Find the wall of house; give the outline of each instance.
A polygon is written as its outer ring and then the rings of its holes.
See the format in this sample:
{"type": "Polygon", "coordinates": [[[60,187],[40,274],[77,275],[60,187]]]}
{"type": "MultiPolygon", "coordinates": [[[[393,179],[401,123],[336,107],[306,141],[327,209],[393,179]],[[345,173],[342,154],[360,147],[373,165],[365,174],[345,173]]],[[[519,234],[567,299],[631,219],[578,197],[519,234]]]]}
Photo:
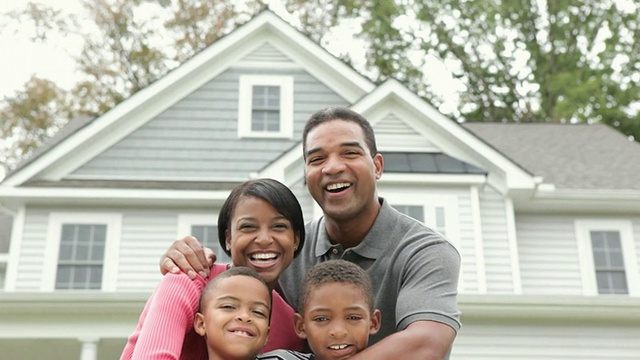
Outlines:
{"type": "Polygon", "coordinates": [[[451,360],[493,360],[497,359],[530,360],[565,360],[569,359],[592,360],[623,360],[636,359],[640,351],[640,331],[639,327],[608,325],[560,324],[542,324],[530,322],[519,324],[491,324],[465,323],[455,340],[451,356],[451,360]]]}
{"type": "Polygon", "coordinates": [[[536,215],[518,214],[516,220],[516,226],[518,237],[518,245],[523,292],[527,294],[566,295],[583,295],[582,284],[578,251],[574,231],[574,223],[575,217],[554,215],[536,215]]]}
{"type": "Polygon", "coordinates": [[[244,179],[251,173],[263,168],[301,140],[302,129],[309,116],[314,112],[327,106],[343,106],[348,104],[325,85],[299,68],[269,70],[269,75],[291,75],[294,79],[294,133],[292,138],[238,138],[239,75],[248,74],[264,74],[264,68],[233,68],[226,71],[111,147],[70,174],[67,178],[98,178],[102,179],[125,178],[131,180],[231,180],[244,179]]]}

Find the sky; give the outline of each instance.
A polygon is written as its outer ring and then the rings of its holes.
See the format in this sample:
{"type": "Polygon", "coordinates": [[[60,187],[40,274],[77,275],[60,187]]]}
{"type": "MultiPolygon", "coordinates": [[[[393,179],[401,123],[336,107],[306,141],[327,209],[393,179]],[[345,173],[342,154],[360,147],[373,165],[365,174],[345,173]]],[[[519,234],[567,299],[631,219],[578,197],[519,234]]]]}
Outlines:
{"type": "MultiPolygon", "coordinates": [[[[74,64],[67,52],[79,51],[80,44],[77,40],[69,39],[58,39],[55,44],[33,44],[26,36],[24,26],[18,26],[13,23],[8,26],[0,29],[0,83],[0,98],[13,95],[16,90],[21,89],[33,74],[56,81],[61,87],[68,88],[74,83],[74,64]]],[[[81,12],[82,8],[78,0],[39,0],[38,2],[60,9],[62,3],[65,11],[77,13],[81,12]]],[[[24,0],[0,0],[0,13],[5,13],[22,7],[28,2],[24,0]]]]}

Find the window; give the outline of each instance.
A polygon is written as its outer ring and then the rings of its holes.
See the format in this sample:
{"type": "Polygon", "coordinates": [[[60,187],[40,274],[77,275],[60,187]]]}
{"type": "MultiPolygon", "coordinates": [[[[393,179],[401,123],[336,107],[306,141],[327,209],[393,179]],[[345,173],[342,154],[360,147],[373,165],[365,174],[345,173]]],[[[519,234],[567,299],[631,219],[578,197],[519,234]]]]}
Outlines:
{"type": "Polygon", "coordinates": [[[239,108],[239,137],[260,137],[293,138],[293,77],[286,76],[242,75],[240,79],[239,108]]]}
{"type": "Polygon", "coordinates": [[[640,294],[639,278],[638,273],[631,225],[630,221],[587,220],[576,220],[576,237],[578,244],[584,293],[588,295],[609,294],[636,295],[640,294]]]}
{"type": "Polygon", "coordinates": [[[217,218],[217,214],[213,215],[205,214],[183,214],[179,216],[178,223],[178,234],[177,238],[181,238],[187,235],[191,235],[197,238],[204,246],[212,249],[216,255],[216,262],[225,263],[231,263],[231,259],[220,246],[218,238],[217,218]]]}
{"type": "Polygon", "coordinates": [[[102,274],[104,262],[104,252],[106,241],[106,225],[102,224],[63,224],[61,233],[59,254],[55,285],[55,289],[100,289],[102,284],[102,274]]]}
{"type": "Polygon", "coordinates": [[[591,231],[590,234],[598,292],[600,294],[628,294],[622,247],[620,237],[620,233],[616,231],[591,231]]]}
{"type": "Polygon", "coordinates": [[[121,221],[121,215],[117,214],[92,213],[52,213],[50,217],[48,238],[45,253],[45,274],[43,278],[42,289],[46,291],[59,290],[93,290],[114,291],[116,282],[121,221]]]}

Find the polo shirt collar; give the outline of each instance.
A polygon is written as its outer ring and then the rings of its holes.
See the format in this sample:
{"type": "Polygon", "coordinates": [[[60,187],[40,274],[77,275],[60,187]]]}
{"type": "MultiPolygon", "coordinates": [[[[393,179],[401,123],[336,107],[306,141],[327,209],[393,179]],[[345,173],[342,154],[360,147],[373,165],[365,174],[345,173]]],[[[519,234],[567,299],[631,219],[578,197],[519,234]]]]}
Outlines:
{"type": "MultiPolygon", "coordinates": [[[[390,230],[394,227],[398,217],[397,210],[393,209],[385,199],[379,197],[379,202],[381,203],[381,207],[377,217],[372,227],[360,244],[350,250],[361,256],[370,259],[375,259],[379,258],[392,241],[387,235],[391,233],[390,230]]],[[[319,222],[318,240],[316,244],[316,256],[321,257],[334,248],[339,247],[341,252],[344,250],[340,244],[332,244],[326,231],[324,215],[319,222]]]]}

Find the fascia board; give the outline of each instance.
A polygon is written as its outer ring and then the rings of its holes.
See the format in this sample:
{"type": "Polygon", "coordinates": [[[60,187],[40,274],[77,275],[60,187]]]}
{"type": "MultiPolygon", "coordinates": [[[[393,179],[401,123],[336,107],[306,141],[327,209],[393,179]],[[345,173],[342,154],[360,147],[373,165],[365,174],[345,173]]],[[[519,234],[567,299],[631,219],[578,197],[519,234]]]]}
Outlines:
{"type": "Polygon", "coordinates": [[[352,106],[353,110],[362,113],[366,113],[384,104],[385,101],[392,101],[398,103],[401,108],[415,112],[418,118],[429,118],[437,128],[428,130],[436,130],[442,139],[446,139],[449,143],[447,147],[453,156],[457,152],[462,151],[466,158],[470,157],[481,158],[483,165],[491,164],[493,168],[500,169],[506,176],[506,186],[510,189],[535,189],[536,179],[530,174],[497,151],[450,119],[446,117],[422,99],[401,84],[397,80],[391,79],[381,85],[371,93],[352,106]]]}
{"type": "Polygon", "coordinates": [[[393,173],[383,172],[382,176],[378,181],[379,183],[386,184],[426,184],[449,185],[478,185],[485,184],[487,180],[485,175],[477,174],[424,174],[402,173],[393,173]]]}
{"type": "Polygon", "coordinates": [[[476,323],[480,324],[495,323],[506,323],[521,324],[529,322],[542,322],[563,324],[572,323],[606,323],[619,325],[640,323],[640,298],[624,296],[613,296],[609,297],[599,296],[578,296],[564,295],[550,296],[542,295],[538,296],[530,295],[497,295],[459,294],[458,299],[458,304],[462,312],[462,323],[476,323]]]}
{"type": "Polygon", "coordinates": [[[211,204],[212,201],[224,201],[231,191],[208,191],[200,190],[196,191],[180,190],[136,189],[113,189],[91,188],[34,188],[22,187],[18,188],[4,189],[0,188],[0,198],[5,202],[36,203],[55,203],[67,201],[96,201],[118,203],[163,203],[169,201],[189,201],[189,204],[211,204]]]}
{"type": "Polygon", "coordinates": [[[636,190],[580,189],[566,189],[544,190],[539,189],[533,193],[528,192],[524,194],[519,194],[515,192],[511,195],[514,200],[515,211],[542,212],[565,212],[582,213],[589,212],[619,214],[640,212],[640,191],[636,190]]]}

